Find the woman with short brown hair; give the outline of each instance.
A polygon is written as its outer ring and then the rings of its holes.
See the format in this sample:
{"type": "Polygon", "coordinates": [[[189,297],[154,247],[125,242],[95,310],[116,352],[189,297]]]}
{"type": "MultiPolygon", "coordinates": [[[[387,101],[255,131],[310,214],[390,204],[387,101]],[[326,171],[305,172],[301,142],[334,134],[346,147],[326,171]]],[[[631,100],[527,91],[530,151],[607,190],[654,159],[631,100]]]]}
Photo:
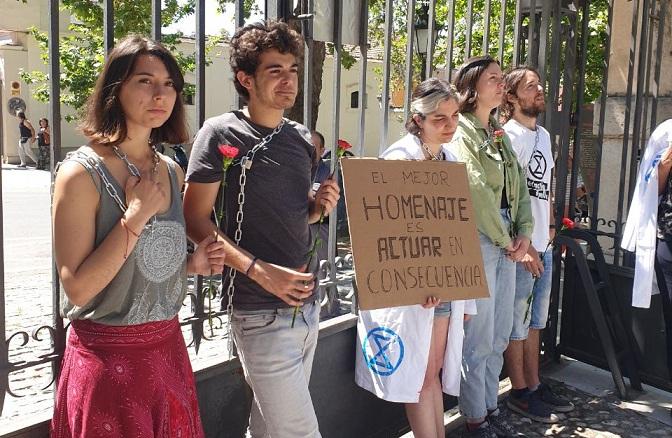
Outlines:
{"type": "Polygon", "coordinates": [[[57,171],[53,202],[53,222],[56,265],[64,293],[61,314],[72,321],[58,384],[52,431],[53,437],[109,436],[203,437],[198,408],[193,374],[177,317],[186,293],[186,272],[205,274],[222,271],[223,261],[222,245],[210,237],[201,242],[193,255],[188,255],[181,196],[184,174],[174,162],[156,151],[159,142],[177,143],[186,140],[186,129],[180,95],[184,82],[174,58],[161,44],[140,36],[130,36],[120,41],[110,53],[89,102],[82,128],[90,143],[68,155],[57,171]]]}

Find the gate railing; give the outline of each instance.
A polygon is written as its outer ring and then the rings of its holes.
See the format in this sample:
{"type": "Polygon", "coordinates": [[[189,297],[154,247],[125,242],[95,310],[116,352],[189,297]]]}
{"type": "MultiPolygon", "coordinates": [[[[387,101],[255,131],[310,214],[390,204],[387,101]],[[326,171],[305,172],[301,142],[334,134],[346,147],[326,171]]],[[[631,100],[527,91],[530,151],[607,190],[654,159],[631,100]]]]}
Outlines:
{"type": "MultiPolygon", "coordinates": [[[[548,90],[548,103],[544,124],[551,133],[558,152],[557,211],[564,211],[568,177],[575,183],[579,162],[575,159],[571,169],[566,165],[572,140],[575,154],[579,149],[580,132],[575,130],[572,136],[570,119],[580,114],[583,101],[581,81],[585,71],[590,0],[543,1],[539,0],[483,0],[482,7],[469,0],[418,1],[378,0],[265,0],[262,5],[266,17],[300,22],[306,43],[303,83],[304,121],[312,120],[312,105],[315,93],[312,82],[313,24],[317,7],[332,6],[333,34],[329,43],[333,47],[334,73],[332,107],[321,109],[333,112],[330,138],[339,139],[341,103],[340,97],[342,62],[345,52],[359,51],[359,109],[356,152],[362,156],[367,123],[380,123],[383,129],[378,149],[384,148],[390,141],[389,125],[391,97],[397,65],[393,65],[393,42],[405,39],[405,63],[402,73],[406,110],[413,85],[423,78],[435,74],[451,79],[455,68],[468,57],[475,54],[492,53],[505,67],[523,62],[538,67],[548,90]],[[366,116],[367,82],[379,81],[382,90],[380,115],[370,122],[366,116]],[[383,45],[382,76],[371,79],[367,74],[367,54],[372,43],[383,45]],[[343,45],[343,18],[358,10],[360,19],[356,47],[343,45]],[[439,10],[448,10],[444,27],[437,23],[439,10]],[[557,104],[561,83],[564,106],[558,111],[557,104]],[[423,54],[414,46],[426,43],[427,49],[423,54]],[[374,24],[383,16],[384,23],[379,28],[374,24]]],[[[58,313],[60,292],[56,270],[52,274],[53,310],[52,325],[10,333],[6,329],[4,268],[0,272],[0,335],[7,341],[0,344],[0,413],[7,393],[13,397],[10,382],[11,373],[50,362],[55,377],[64,350],[66,329],[58,313]],[[52,347],[49,352],[21,362],[10,362],[8,351],[18,341],[23,345],[49,335],[52,347]]],[[[337,233],[338,216],[335,211],[329,218],[328,259],[321,262],[320,292],[330,315],[355,310],[356,304],[353,280],[352,254],[346,249],[337,250],[339,236],[346,244],[348,238],[337,233]]],[[[59,1],[49,0],[49,81],[51,96],[49,109],[52,126],[53,164],[61,159],[61,126],[59,44],[59,1]]],[[[196,35],[195,96],[196,119],[200,127],[205,119],[206,66],[205,47],[205,0],[195,0],[196,35]]],[[[194,278],[188,300],[192,312],[180,322],[191,330],[193,346],[197,347],[209,339],[208,320],[210,309],[206,309],[201,278],[194,278]]],[[[102,4],[104,47],[108,50],[114,46],[114,13],[112,0],[103,0],[102,4]]],[[[162,0],[152,0],[152,37],[161,40],[162,0]]],[[[234,0],[236,25],[244,24],[245,0],[234,0]]],[[[337,155],[335,141],[330,144],[332,158],[337,155]]],[[[606,90],[606,70],[609,61],[606,57],[603,90],[606,90]]],[[[569,206],[573,208],[573,189],[570,187],[569,206]]],[[[0,248],[0,261],[4,264],[4,248],[0,248]]],[[[224,319],[226,313],[219,311],[213,315],[224,319]]],[[[0,238],[4,229],[0,213],[0,238]]],[[[337,165],[336,160],[331,160],[332,171],[337,165]]],[[[599,118],[604,121],[604,104],[599,118]]],[[[609,1],[610,16],[614,1],[609,1]]],[[[2,189],[2,173],[0,169],[0,189],[2,189]]]]}

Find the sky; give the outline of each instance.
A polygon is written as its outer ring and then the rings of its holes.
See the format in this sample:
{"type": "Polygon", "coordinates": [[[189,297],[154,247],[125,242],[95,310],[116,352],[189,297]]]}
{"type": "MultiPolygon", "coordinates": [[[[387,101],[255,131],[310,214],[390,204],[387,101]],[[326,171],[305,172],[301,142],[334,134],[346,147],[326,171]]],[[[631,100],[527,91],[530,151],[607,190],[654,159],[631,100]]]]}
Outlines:
{"type": "MultiPolygon", "coordinates": [[[[226,5],[226,9],[224,14],[218,13],[218,4],[217,0],[205,0],[206,18],[205,24],[206,30],[206,34],[211,35],[220,34],[222,29],[226,29],[229,35],[233,35],[235,29],[234,12],[234,4],[226,5]]],[[[186,35],[190,35],[195,34],[196,19],[194,14],[185,19],[166,28],[164,28],[164,32],[172,32],[178,30],[182,31],[186,35]]]]}

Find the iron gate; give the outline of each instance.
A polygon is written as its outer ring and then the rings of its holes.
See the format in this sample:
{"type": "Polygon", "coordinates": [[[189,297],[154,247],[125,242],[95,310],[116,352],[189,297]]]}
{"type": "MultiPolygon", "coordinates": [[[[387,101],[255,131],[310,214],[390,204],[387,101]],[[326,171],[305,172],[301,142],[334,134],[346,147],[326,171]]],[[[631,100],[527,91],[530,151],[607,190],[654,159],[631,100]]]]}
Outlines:
{"type": "MultiPolygon", "coordinates": [[[[504,67],[525,63],[537,67],[547,87],[547,109],[542,123],[551,134],[557,159],[556,192],[556,212],[574,211],[576,186],[581,162],[576,158],[569,166],[570,153],[580,158],[582,134],[579,122],[583,117],[590,16],[593,11],[606,6],[611,25],[614,0],[442,0],[334,0],[333,5],[333,34],[329,43],[334,58],[332,118],[330,137],[339,139],[343,57],[355,56],[360,70],[359,74],[357,143],[355,148],[359,155],[363,154],[366,128],[369,124],[379,124],[383,127],[379,145],[380,150],[389,143],[389,121],[392,116],[391,99],[394,91],[403,90],[405,115],[413,85],[425,76],[437,75],[451,79],[455,68],[470,55],[489,53],[498,58],[504,67]],[[367,62],[382,63],[380,114],[373,119],[366,116],[368,71],[367,62]],[[343,19],[355,10],[360,18],[357,45],[343,45],[343,19]],[[405,62],[402,67],[393,63],[393,42],[405,39],[405,62]],[[370,15],[374,10],[384,23],[376,37],[371,37],[376,18],[370,15]],[[382,45],[382,57],[370,60],[374,45],[382,45]],[[415,45],[428,47],[422,53],[415,45]],[[395,68],[400,70],[396,81],[395,68]],[[560,98],[564,104],[558,108],[560,98]]],[[[50,363],[53,375],[57,374],[65,343],[64,320],[54,311],[52,325],[43,327],[26,327],[16,333],[7,333],[4,272],[0,271],[0,333],[7,341],[0,344],[0,412],[7,395],[13,396],[10,382],[12,373],[50,363]],[[10,349],[42,341],[44,332],[49,334],[51,346],[48,353],[10,362],[10,349]]],[[[266,0],[259,3],[266,17],[286,20],[300,28],[306,40],[306,52],[303,71],[303,120],[311,121],[315,91],[312,80],[313,60],[317,41],[313,38],[315,9],[325,0],[266,0]]],[[[338,246],[337,213],[329,217],[328,259],[322,263],[320,289],[329,310],[355,309],[352,279],[352,258],[345,245],[338,246]]],[[[53,163],[61,158],[61,125],[59,45],[59,1],[49,0],[49,39],[50,117],[52,124],[53,163]]],[[[206,67],[205,0],[194,0],[196,31],[195,103],[198,125],[202,125],[205,117],[206,67]]],[[[190,294],[191,314],[181,322],[192,334],[193,344],[197,347],[209,338],[205,325],[208,319],[201,279],[196,278],[194,293],[190,294]]],[[[636,135],[631,145],[624,142],[623,153],[636,151],[644,137],[647,115],[642,120],[642,97],[647,94],[638,81],[634,114],[636,135]]],[[[599,156],[601,150],[609,60],[610,24],[604,49],[602,93],[597,135],[594,144],[599,156]]],[[[112,0],[103,0],[101,10],[104,26],[104,47],[108,50],[114,46],[114,9],[112,0]]],[[[551,350],[555,347],[558,319],[560,270],[556,269],[551,325],[545,347],[551,350]]],[[[645,13],[640,41],[648,42],[648,49],[639,51],[638,71],[651,62],[652,33],[645,13]]],[[[152,38],[161,40],[162,0],[151,0],[152,38]]],[[[597,191],[592,204],[590,227],[596,233],[601,222],[598,215],[599,195],[597,191]]],[[[237,25],[245,24],[245,0],[231,0],[235,5],[235,21],[237,25]]],[[[55,270],[52,276],[53,309],[58,309],[60,291],[55,270]]],[[[654,77],[660,77],[660,43],[655,58],[654,77]]],[[[646,10],[653,10],[656,0],[636,0],[646,10]]],[[[4,247],[0,247],[0,260],[4,268],[4,247]]],[[[657,19],[663,22],[665,8],[661,8],[657,19]]],[[[653,127],[655,121],[655,108],[649,121],[653,127]]],[[[335,154],[335,142],[331,142],[331,155],[335,154]]],[[[4,229],[0,214],[0,238],[4,229]]],[[[226,317],[222,312],[214,312],[217,317],[226,317]]],[[[655,106],[657,93],[650,97],[655,106]]],[[[615,236],[621,231],[617,221],[615,236]]],[[[634,47],[630,58],[635,59],[634,47]]],[[[659,29],[658,41],[663,37],[659,29]]],[[[337,164],[332,160],[332,171],[337,164]]]]}

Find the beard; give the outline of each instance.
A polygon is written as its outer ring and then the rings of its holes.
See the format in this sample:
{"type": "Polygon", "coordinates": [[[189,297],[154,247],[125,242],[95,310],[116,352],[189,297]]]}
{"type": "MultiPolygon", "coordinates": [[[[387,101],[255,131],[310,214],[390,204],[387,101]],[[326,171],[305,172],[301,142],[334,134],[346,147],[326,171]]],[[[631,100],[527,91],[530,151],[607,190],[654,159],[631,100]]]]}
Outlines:
{"type": "Polygon", "coordinates": [[[536,117],[545,111],[545,102],[538,104],[536,104],[533,99],[532,103],[526,103],[521,102],[520,107],[520,112],[524,115],[528,117],[536,117]]]}

